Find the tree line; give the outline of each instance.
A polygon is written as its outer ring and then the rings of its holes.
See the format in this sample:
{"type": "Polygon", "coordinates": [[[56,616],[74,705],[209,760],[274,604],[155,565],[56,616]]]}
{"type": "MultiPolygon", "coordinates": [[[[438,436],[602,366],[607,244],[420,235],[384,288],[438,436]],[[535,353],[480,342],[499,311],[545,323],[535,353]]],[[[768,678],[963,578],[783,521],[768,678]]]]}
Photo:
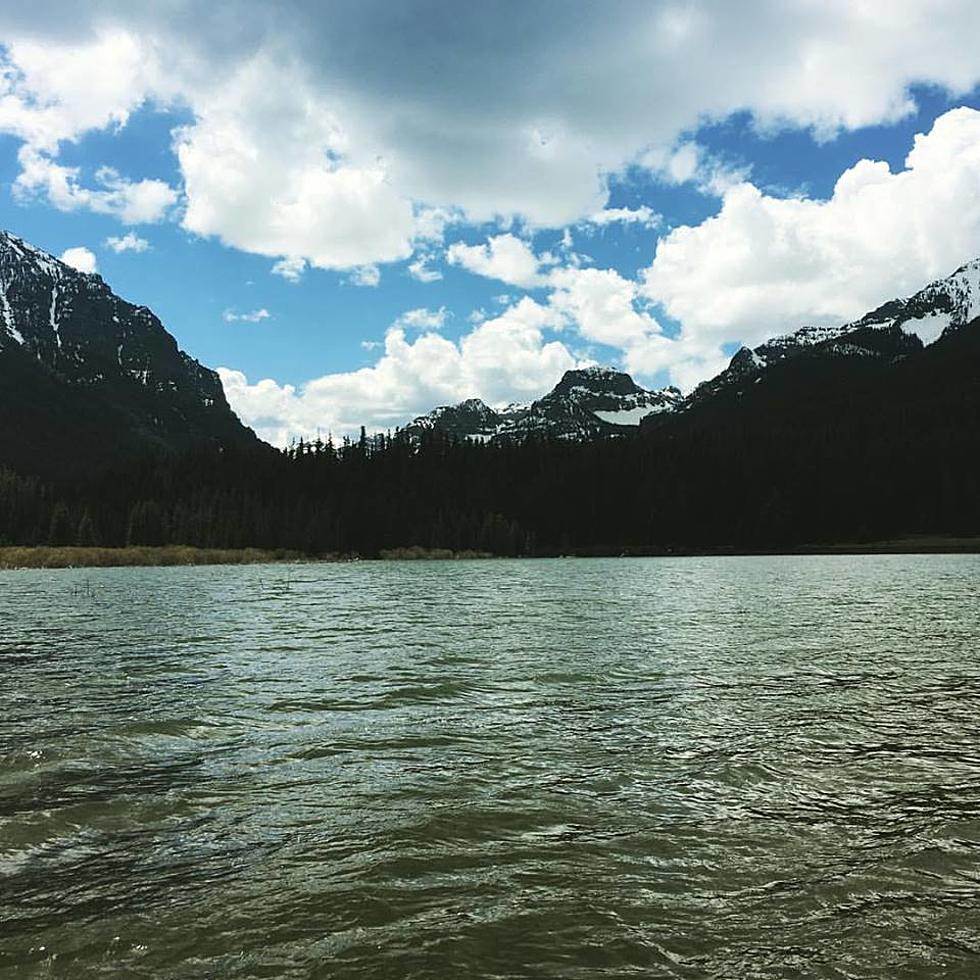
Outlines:
{"type": "Polygon", "coordinates": [[[725,547],[766,549],[816,543],[865,541],[912,534],[965,535],[980,533],[980,482],[975,464],[980,417],[972,433],[922,432],[922,419],[908,418],[905,426],[891,428],[827,426],[802,438],[791,424],[719,432],[707,427],[580,444],[532,439],[518,445],[481,444],[433,433],[418,441],[395,434],[346,445],[300,443],[275,457],[206,453],[143,459],[83,487],[63,488],[6,470],[0,471],[0,543],[109,546],[182,544],[210,548],[286,548],[312,554],[376,554],[381,550],[406,546],[490,552],[501,555],[636,553],[725,547]]]}

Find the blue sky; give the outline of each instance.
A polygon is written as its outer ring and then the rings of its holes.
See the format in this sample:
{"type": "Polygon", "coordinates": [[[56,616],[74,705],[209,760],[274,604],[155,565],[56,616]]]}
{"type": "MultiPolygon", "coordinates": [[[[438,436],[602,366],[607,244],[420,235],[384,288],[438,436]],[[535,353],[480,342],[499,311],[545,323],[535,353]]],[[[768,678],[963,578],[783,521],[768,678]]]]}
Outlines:
{"type": "Polygon", "coordinates": [[[691,385],[717,371],[736,347],[811,322],[837,322],[920,285],[980,253],[980,61],[968,39],[980,17],[969,4],[943,0],[947,18],[936,18],[935,4],[875,5],[788,3],[613,3],[562,19],[560,3],[510,4],[510,32],[493,17],[436,0],[419,0],[395,21],[384,2],[324,5],[290,0],[280,18],[246,0],[214,5],[178,4],[156,13],[106,5],[96,19],[74,4],[0,14],[0,205],[4,227],[57,255],[83,256],[121,296],[152,307],[186,350],[221,373],[234,408],[272,442],[319,430],[391,427],[436,404],[476,395],[494,403],[533,398],[551,388],[565,368],[592,361],[623,367],[647,384],[691,385]]]}

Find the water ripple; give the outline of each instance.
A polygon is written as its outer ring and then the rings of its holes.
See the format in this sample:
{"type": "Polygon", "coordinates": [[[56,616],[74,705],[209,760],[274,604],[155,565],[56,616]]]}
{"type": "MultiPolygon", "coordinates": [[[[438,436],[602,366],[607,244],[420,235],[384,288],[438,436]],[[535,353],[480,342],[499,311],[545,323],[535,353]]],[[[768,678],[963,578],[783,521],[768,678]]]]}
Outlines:
{"type": "Polygon", "coordinates": [[[975,597],[980,561],[973,556],[865,557],[413,563],[3,573],[0,577],[0,975],[31,977],[674,978],[907,980],[980,977],[980,637],[975,597]]]}

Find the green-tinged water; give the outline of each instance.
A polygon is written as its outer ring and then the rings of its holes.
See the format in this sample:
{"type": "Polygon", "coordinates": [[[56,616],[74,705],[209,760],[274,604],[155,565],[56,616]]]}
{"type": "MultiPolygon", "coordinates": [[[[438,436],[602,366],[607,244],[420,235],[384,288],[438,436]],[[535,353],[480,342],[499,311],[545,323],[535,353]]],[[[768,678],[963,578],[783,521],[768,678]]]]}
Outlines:
{"type": "Polygon", "coordinates": [[[381,563],[0,573],[0,976],[77,978],[657,978],[975,978],[980,975],[980,561],[972,555],[381,563]]]}

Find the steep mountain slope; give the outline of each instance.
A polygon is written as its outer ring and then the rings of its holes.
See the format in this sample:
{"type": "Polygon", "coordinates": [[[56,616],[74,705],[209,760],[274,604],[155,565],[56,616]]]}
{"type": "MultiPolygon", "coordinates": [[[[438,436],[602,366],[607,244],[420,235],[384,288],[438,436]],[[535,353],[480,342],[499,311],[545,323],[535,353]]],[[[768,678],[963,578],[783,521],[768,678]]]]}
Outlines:
{"type": "Polygon", "coordinates": [[[793,333],[771,339],[753,349],[743,347],[735,354],[727,369],[698,387],[684,402],[683,408],[689,408],[724,392],[744,389],[747,384],[759,383],[773,366],[795,357],[837,359],[856,357],[893,360],[935,343],[941,337],[959,329],[980,315],[980,257],[960,267],[950,276],[934,281],[909,298],[892,300],[854,321],[839,326],[805,327],[793,333]]]}
{"type": "Polygon", "coordinates": [[[218,376],[182,351],[151,310],[128,303],[115,295],[98,275],[81,273],[8,233],[0,231],[0,463],[47,475],[73,474],[143,452],[201,447],[253,449],[260,445],[253,432],[242,425],[228,405],[218,376]]]}
{"type": "Polygon", "coordinates": [[[552,391],[528,405],[512,405],[500,411],[492,409],[479,399],[470,399],[454,406],[443,406],[415,419],[404,431],[415,436],[426,431],[437,431],[478,440],[517,440],[533,435],[578,439],[585,439],[635,430],[641,419],[650,415],[673,411],[681,401],[680,392],[673,387],[651,392],[638,386],[628,374],[598,367],[567,371],[552,391]]]}

